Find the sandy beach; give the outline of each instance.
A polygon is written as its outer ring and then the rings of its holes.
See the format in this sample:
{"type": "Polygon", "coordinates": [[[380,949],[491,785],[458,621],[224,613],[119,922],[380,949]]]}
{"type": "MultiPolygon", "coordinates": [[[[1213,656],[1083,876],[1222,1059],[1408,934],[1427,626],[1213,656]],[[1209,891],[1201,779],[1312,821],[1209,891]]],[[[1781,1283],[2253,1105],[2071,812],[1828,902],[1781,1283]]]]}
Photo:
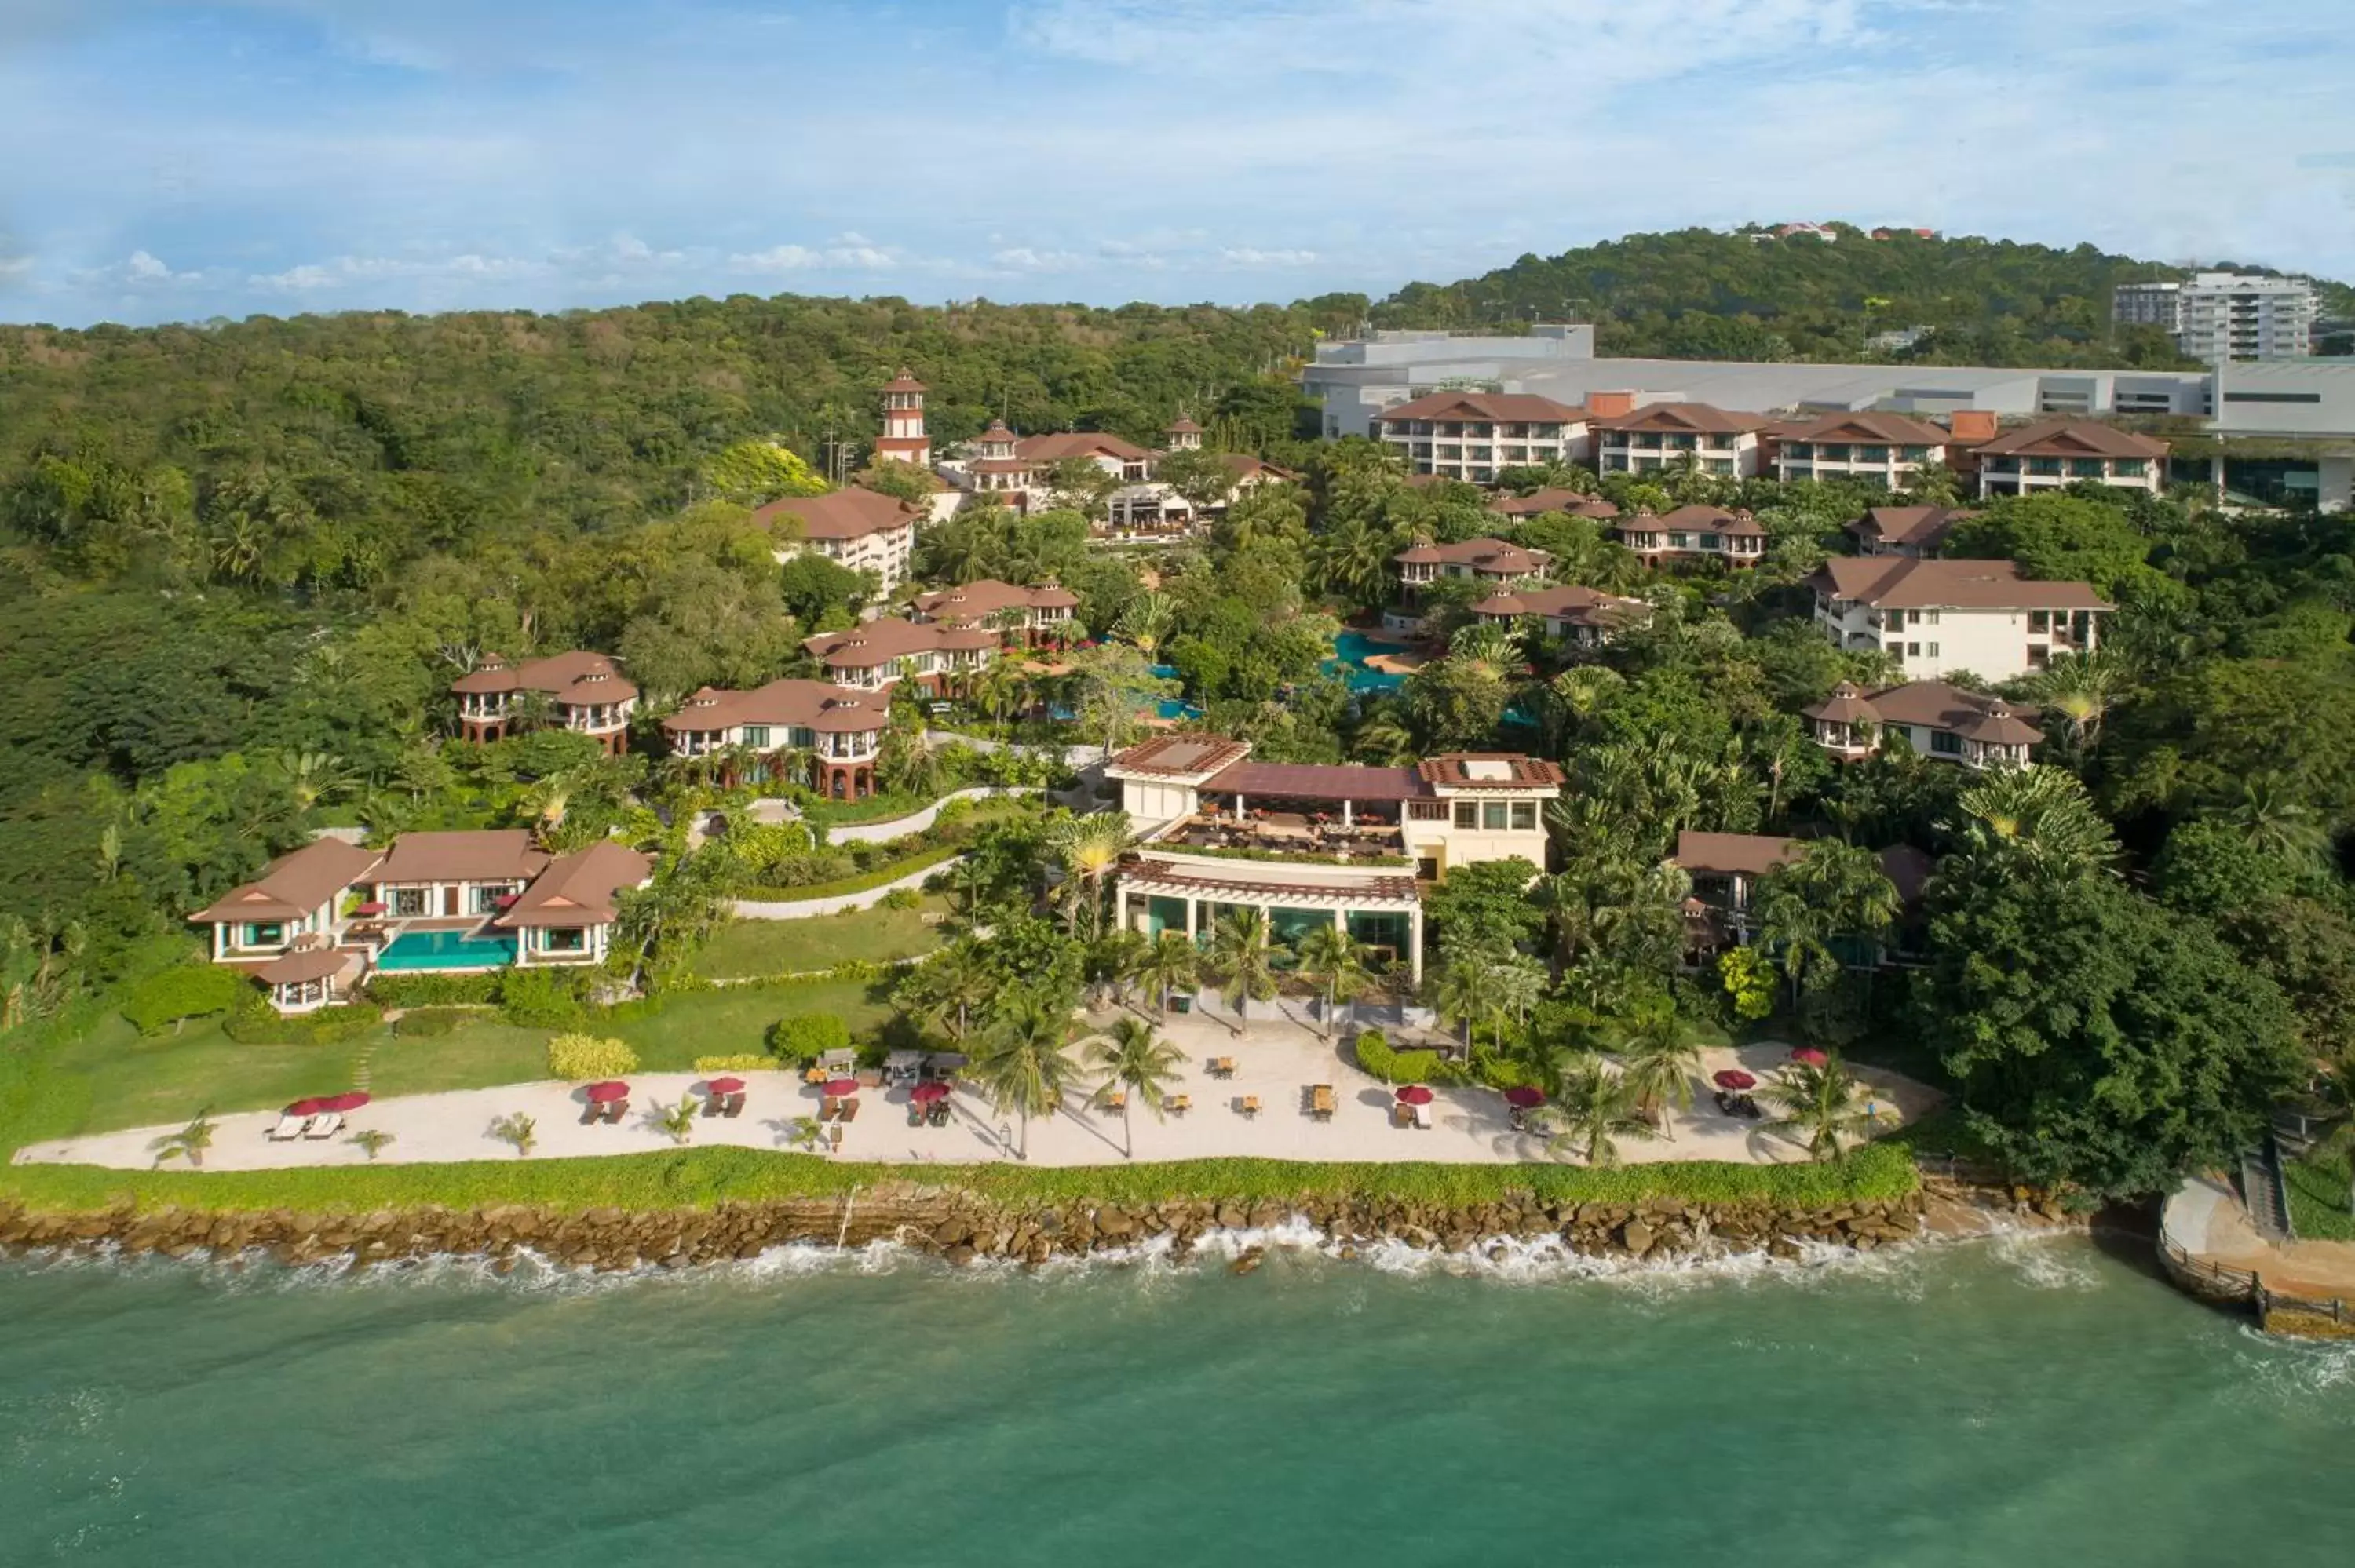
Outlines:
{"type": "MultiPolygon", "coordinates": [[[[1391,1087],[1360,1071],[1311,1029],[1290,1022],[1252,1022],[1239,1039],[1216,1020],[1172,1015],[1162,1032],[1190,1058],[1176,1092],[1191,1097],[1192,1109],[1157,1120],[1139,1105],[1130,1122],[1137,1160],[1252,1157],[1297,1160],[1504,1162],[1567,1160],[1539,1138],[1514,1130],[1503,1097],[1489,1088],[1435,1087],[1430,1128],[1393,1127],[1391,1087]],[[1307,1114],[1314,1085],[1330,1085],[1336,1107],[1328,1119],[1307,1114]],[[1205,1064],[1220,1055],[1236,1061],[1231,1077],[1212,1077],[1205,1064]],[[1262,1108],[1248,1117],[1236,1107],[1253,1096],[1262,1108]]],[[[517,1158],[488,1130],[494,1119],[522,1112],[536,1120],[535,1158],[651,1152],[677,1147],[651,1113],[698,1090],[698,1074],[631,1075],[631,1107],[621,1125],[581,1126],[583,1086],[554,1080],[378,1100],[349,1115],[344,1135],[330,1140],[270,1141],[276,1111],[218,1116],[204,1171],[278,1170],[367,1163],[368,1155],[347,1136],[368,1128],[393,1135],[378,1163],[440,1162],[517,1158]]],[[[864,1091],[857,1119],[843,1128],[841,1158],[868,1161],[963,1163],[1013,1159],[1024,1131],[969,1087],[956,1087],[948,1126],[910,1126],[907,1088],[864,1091]]],[[[1619,1140],[1623,1162],[1695,1160],[1779,1164],[1806,1158],[1796,1143],[1717,1111],[1702,1083],[1692,1109],[1673,1118],[1671,1138],[1619,1140]]],[[[791,1072],[746,1072],[747,1105],[739,1118],[698,1118],[688,1143],[788,1149],[794,1122],[818,1114],[819,1091],[791,1072]]],[[[1058,1115],[1033,1118],[1027,1132],[1031,1164],[1062,1166],[1114,1163],[1124,1160],[1122,1116],[1090,1107],[1075,1093],[1058,1115]]],[[[172,1126],[127,1129],[27,1146],[15,1161],[78,1163],[132,1170],[151,1167],[156,1140],[179,1129],[172,1126]]],[[[1893,1074],[1860,1067],[1856,1074],[1907,1122],[1935,1104],[1935,1092],[1893,1074]]],[[[1787,1045],[1765,1043],[1705,1051],[1701,1077],[1738,1065],[1762,1077],[1786,1061],[1787,1045]]]]}

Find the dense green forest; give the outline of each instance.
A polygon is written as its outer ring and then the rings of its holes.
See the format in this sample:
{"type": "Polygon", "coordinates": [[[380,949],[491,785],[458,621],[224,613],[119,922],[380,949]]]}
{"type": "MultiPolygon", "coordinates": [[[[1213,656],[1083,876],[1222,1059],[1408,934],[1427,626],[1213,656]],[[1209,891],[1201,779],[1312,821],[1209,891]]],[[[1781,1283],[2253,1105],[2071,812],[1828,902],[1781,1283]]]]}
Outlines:
{"type": "MultiPolygon", "coordinates": [[[[2089,245],[2063,249],[1974,238],[1926,238],[1904,231],[1877,241],[1861,230],[1838,225],[1839,238],[1830,244],[1806,235],[1778,239],[1765,229],[1730,234],[1703,229],[1633,235],[1545,258],[1527,254],[1507,268],[1448,284],[1412,283],[1362,310],[1380,327],[1481,328],[1545,321],[1593,321],[1603,355],[1837,361],[1877,357],[1866,342],[1874,333],[1922,326],[1934,330],[1902,356],[1933,364],[2148,366],[2188,365],[2157,329],[2115,326],[2110,321],[2112,289],[2119,282],[2188,276],[2187,270],[2103,252],[2089,245]]],[[[2325,317],[2355,322],[2355,289],[2325,283],[2325,317]]],[[[1316,302],[1328,314],[1348,310],[1346,298],[1316,302]]]]}

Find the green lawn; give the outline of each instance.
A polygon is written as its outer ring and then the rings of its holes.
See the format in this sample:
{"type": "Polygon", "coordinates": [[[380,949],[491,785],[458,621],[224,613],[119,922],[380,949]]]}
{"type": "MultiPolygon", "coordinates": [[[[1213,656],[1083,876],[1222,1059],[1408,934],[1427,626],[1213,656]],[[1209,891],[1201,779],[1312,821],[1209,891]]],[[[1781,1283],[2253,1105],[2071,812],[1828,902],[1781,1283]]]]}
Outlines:
{"type": "Polygon", "coordinates": [[[2284,1171],[2295,1232],[2300,1239],[2355,1241],[2355,1216],[2349,1210],[2350,1171],[2347,1157],[2332,1160],[2302,1160],[2289,1163],[2284,1171]]]}
{"type": "Polygon", "coordinates": [[[949,907],[944,897],[926,896],[916,910],[869,909],[791,921],[738,919],[721,927],[693,960],[694,972],[706,978],[725,979],[823,969],[851,959],[885,962],[929,952],[943,942],[940,927],[924,923],[924,913],[940,914],[949,907]]]}
{"type": "Polygon", "coordinates": [[[682,995],[666,1002],[658,1012],[618,1022],[593,1025],[597,1033],[619,1036],[633,1045],[645,1071],[690,1071],[697,1057],[764,1052],[768,1029],[781,1017],[827,1012],[842,1017],[854,1035],[879,1028],[891,1013],[889,1004],[870,999],[868,982],[827,982],[783,987],[739,987],[682,995]]]}
{"type": "Polygon", "coordinates": [[[208,1109],[222,1112],[254,1109],[349,1088],[357,1052],[370,1041],[389,1038],[386,1031],[325,1045],[250,1045],[230,1041],[216,1021],[190,1022],[180,1033],[143,1038],[118,1015],[109,1014],[80,1038],[62,1044],[52,1062],[51,1087],[35,1124],[20,1133],[26,1139],[64,1137],[123,1127],[185,1121],[208,1109]]]}

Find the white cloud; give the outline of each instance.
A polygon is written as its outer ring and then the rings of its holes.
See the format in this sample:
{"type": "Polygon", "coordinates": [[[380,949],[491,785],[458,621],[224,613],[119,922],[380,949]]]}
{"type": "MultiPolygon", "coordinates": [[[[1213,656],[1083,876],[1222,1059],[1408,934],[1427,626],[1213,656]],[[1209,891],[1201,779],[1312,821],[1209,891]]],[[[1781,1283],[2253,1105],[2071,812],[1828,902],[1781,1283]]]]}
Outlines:
{"type": "Polygon", "coordinates": [[[558,269],[549,260],[468,253],[432,259],[341,256],[324,263],[302,263],[274,274],[251,274],[247,281],[251,286],[275,291],[304,293],[396,280],[501,281],[543,279],[554,276],[558,269]]]}
{"type": "Polygon", "coordinates": [[[882,270],[900,265],[901,259],[894,249],[875,246],[858,234],[838,235],[834,242],[821,249],[793,244],[781,244],[762,251],[735,253],[728,257],[728,266],[733,271],[756,274],[778,273],[826,269],[882,270]]]}
{"type": "Polygon", "coordinates": [[[1048,272],[1064,271],[1087,265],[1088,259],[1070,251],[1051,249],[1042,250],[1027,247],[1017,247],[996,250],[990,259],[996,266],[1018,271],[1048,272]]]}
{"type": "Polygon", "coordinates": [[[1251,247],[1230,247],[1220,249],[1219,258],[1224,265],[1240,268],[1275,268],[1309,266],[1319,260],[1316,251],[1304,249],[1267,249],[1251,247]]]}

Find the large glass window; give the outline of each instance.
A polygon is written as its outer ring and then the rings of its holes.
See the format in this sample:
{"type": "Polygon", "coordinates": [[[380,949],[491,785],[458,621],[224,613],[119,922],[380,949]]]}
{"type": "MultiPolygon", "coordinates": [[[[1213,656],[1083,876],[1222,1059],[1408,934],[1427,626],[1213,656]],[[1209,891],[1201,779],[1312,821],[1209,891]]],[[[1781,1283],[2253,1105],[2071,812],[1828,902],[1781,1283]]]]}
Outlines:
{"type": "Polygon", "coordinates": [[[1930,749],[1934,754],[1946,756],[1959,755],[1962,748],[1960,737],[1952,732],[1942,730],[1933,730],[1930,738],[1930,749]]]}
{"type": "Polygon", "coordinates": [[[1499,800],[1483,803],[1483,829],[1491,832],[1502,832],[1507,830],[1508,823],[1508,802],[1499,800]]]}
{"type": "Polygon", "coordinates": [[[771,746],[771,726],[748,725],[743,727],[743,744],[755,748],[765,749],[771,746]]]}
{"type": "Polygon", "coordinates": [[[1785,443],[1783,450],[1785,455],[1791,458],[1802,460],[1810,459],[1813,454],[1813,443],[1803,441],[1794,441],[1785,443]]]}
{"type": "Polygon", "coordinates": [[[1456,829],[1468,830],[1476,829],[1478,825],[1478,803],[1468,801],[1459,801],[1455,804],[1454,825],[1456,829]]]}
{"type": "Polygon", "coordinates": [[[244,946],[251,947],[273,946],[284,941],[284,927],[280,922],[258,922],[247,924],[244,946]]]}
{"type": "Polygon", "coordinates": [[[1537,803],[1533,801],[1515,801],[1511,807],[1511,825],[1513,830],[1521,832],[1533,831],[1537,826],[1537,803]]]}
{"type": "Polygon", "coordinates": [[[560,952],[575,952],[586,950],[588,944],[588,932],[582,927],[551,927],[543,932],[543,946],[546,950],[560,952]]]}
{"type": "Polygon", "coordinates": [[[417,887],[394,888],[389,902],[392,915],[401,917],[418,917],[428,914],[428,889],[417,887]]]}

